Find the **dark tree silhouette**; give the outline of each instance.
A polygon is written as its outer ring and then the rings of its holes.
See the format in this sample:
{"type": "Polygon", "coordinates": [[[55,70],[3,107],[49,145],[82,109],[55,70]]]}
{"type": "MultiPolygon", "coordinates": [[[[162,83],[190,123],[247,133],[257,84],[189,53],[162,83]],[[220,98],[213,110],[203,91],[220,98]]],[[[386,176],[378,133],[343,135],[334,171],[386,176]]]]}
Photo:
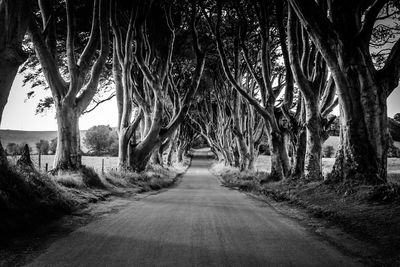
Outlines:
{"type": "Polygon", "coordinates": [[[292,7],[330,69],[338,92],[341,115],[341,137],[342,141],[330,179],[335,180],[353,180],[371,184],[387,182],[387,152],[388,146],[387,123],[387,110],[386,101],[391,92],[397,87],[400,75],[400,42],[395,43],[383,67],[377,71],[374,64],[369,47],[374,25],[382,9],[390,1],[334,1],[319,1],[319,5],[314,0],[289,0],[292,7]]]}

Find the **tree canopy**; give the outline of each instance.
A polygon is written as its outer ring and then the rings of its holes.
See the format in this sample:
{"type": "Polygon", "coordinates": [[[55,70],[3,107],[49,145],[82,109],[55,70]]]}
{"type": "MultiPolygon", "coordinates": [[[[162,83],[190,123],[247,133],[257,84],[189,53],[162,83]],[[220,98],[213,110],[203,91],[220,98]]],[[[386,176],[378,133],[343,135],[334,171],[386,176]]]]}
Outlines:
{"type": "MultiPolygon", "coordinates": [[[[5,52],[4,43],[12,44],[14,51],[25,51],[24,56],[6,76],[12,80],[19,65],[34,93],[37,87],[48,87],[53,96],[40,102],[37,112],[54,105],[58,124],[57,151],[55,169],[79,169],[81,164],[79,117],[110,98],[116,95],[118,117],[117,128],[119,165],[121,169],[143,171],[149,163],[162,163],[164,153],[169,163],[173,150],[178,154],[188,150],[198,136],[205,140],[219,159],[242,170],[252,169],[261,143],[267,140],[271,158],[272,169],[270,176],[277,180],[290,178],[311,181],[323,179],[321,159],[324,153],[323,144],[333,132],[340,135],[341,144],[337,149],[335,167],[328,179],[332,181],[353,181],[376,184],[387,182],[387,152],[391,142],[388,136],[387,98],[398,85],[400,75],[399,10],[399,1],[321,1],[274,0],[184,1],[146,0],[132,1],[102,0],[85,1],[69,0],[61,1],[40,0],[32,2],[27,21],[20,18],[26,13],[5,17],[0,26],[7,30],[6,22],[19,31],[7,39],[2,36],[0,50],[5,52]],[[338,106],[341,114],[331,113],[338,106]],[[29,38],[21,39],[26,31],[29,38]]],[[[106,126],[91,128],[85,142],[97,153],[105,153],[104,147],[110,146],[109,130],[106,126]],[[98,140],[89,134],[97,132],[98,140]]],[[[6,15],[6,7],[16,11],[18,6],[1,4],[0,13],[6,15]]]]}

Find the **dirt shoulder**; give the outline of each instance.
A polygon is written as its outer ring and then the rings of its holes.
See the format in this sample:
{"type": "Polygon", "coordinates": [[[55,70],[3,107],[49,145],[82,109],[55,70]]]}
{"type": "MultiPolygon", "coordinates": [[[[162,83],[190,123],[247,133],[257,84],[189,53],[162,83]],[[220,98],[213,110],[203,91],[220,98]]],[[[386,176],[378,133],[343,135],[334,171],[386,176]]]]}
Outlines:
{"type": "Polygon", "coordinates": [[[246,192],[252,196],[268,203],[280,212],[289,216],[308,226],[311,230],[327,239],[345,253],[362,259],[363,263],[374,266],[400,266],[400,202],[398,185],[387,185],[378,187],[368,186],[352,186],[340,184],[327,184],[323,182],[301,183],[300,181],[264,182],[260,173],[250,173],[244,174],[232,169],[212,168],[213,173],[219,176],[223,185],[228,187],[246,192]]]}

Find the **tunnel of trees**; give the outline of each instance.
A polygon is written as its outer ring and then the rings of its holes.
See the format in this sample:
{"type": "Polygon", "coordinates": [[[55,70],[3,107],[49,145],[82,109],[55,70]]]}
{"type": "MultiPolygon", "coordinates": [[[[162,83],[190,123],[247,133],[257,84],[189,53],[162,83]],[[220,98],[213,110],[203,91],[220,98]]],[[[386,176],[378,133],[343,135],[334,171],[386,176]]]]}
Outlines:
{"type": "MultiPolygon", "coordinates": [[[[338,118],[340,129],[340,142],[333,170],[326,179],[333,181],[351,181],[368,184],[379,184],[387,182],[387,159],[390,141],[387,113],[387,97],[397,88],[400,75],[400,43],[398,39],[399,2],[390,0],[357,0],[353,1],[325,0],[243,0],[187,1],[143,0],[133,1],[111,0],[69,0],[57,1],[49,0],[27,1],[1,0],[0,8],[0,120],[14,79],[21,65],[27,81],[50,89],[52,96],[40,105],[55,107],[58,127],[57,147],[54,165],[55,170],[78,170],[81,166],[79,117],[100,102],[94,97],[107,86],[117,98],[118,166],[119,170],[143,171],[148,164],[170,164],[173,155],[179,162],[199,138],[205,140],[217,159],[242,170],[252,170],[262,142],[267,142],[271,155],[271,176],[274,180],[299,179],[306,181],[322,180],[322,145],[329,137],[331,126],[338,118]],[[340,109],[340,114],[332,112],[336,108],[340,109]]],[[[8,164],[1,146],[1,164],[8,164]]]]}

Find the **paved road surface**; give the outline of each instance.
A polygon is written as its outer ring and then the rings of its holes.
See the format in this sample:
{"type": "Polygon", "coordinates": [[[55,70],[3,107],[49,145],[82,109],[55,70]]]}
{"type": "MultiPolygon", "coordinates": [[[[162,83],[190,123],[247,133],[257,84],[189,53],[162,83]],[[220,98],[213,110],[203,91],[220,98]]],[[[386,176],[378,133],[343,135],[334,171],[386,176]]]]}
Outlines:
{"type": "Polygon", "coordinates": [[[63,238],[53,243],[44,254],[40,255],[31,265],[36,266],[351,266],[355,261],[345,256],[336,249],[295,222],[276,212],[271,208],[250,198],[239,192],[222,187],[218,181],[208,170],[210,161],[198,155],[192,160],[192,165],[178,186],[169,190],[132,203],[119,212],[93,222],[63,238]]]}

